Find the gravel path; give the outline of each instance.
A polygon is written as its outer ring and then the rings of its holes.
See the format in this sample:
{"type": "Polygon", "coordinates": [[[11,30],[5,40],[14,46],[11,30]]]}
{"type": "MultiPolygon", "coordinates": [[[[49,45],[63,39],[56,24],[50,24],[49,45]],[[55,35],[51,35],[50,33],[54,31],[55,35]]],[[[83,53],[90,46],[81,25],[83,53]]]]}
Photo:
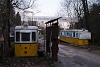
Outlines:
{"type": "Polygon", "coordinates": [[[100,55],[95,52],[97,51],[92,51],[90,52],[86,49],[76,47],[65,44],[67,45],[64,45],[60,44],[59,47],[59,51],[58,56],[60,63],[55,63],[55,67],[100,67],[100,55]]]}

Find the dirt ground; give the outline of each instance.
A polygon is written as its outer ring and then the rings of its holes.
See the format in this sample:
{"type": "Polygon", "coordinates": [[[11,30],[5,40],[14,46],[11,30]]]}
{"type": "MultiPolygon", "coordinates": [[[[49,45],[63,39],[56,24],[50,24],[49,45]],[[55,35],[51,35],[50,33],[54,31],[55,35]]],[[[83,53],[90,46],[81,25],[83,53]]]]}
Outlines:
{"type": "Polygon", "coordinates": [[[73,46],[73,45],[65,43],[62,43],[60,44],[59,45],[58,59],[60,62],[61,63],[56,63],[54,67],[100,67],[100,49],[95,48],[97,47],[92,47],[91,51],[88,51],[88,48],[84,47],[85,48],[81,47],[73,46]]]}
{"type": "Polygon", "coordinates": [[[69,45],[65,43],[66,44],[59,44],[59,48],[58,57],[59,62],[54,62],[49,58],[45,56],[39,57],[4,57],[0,58],[0,67],[100,67],[100,49],[98,49],[95,47],[93,47],[91,51],[87,51],[89,50],[86,48],[82,48],[76,47],[72,45],[69,45]]]}
{"type": "Polygon", "coordinates": [[[0,63],[0,67],[53,67],[53,61],[49,59],[47,59],[44,57],[26,57],[22,58],[21,56],[21,58],[17,57],[3,57],[2,59],[1,57],[0,63]]]}

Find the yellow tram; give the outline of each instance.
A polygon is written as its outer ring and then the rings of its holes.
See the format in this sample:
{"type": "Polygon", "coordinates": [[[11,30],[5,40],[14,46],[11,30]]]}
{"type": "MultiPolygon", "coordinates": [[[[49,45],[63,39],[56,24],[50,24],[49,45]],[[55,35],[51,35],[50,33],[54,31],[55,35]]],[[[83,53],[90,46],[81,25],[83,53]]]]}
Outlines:
{"type": "Polygon", "coordinates": [[[29,26],[26,24],[22,25],[24,26],[16,26],[15,29],[15,56],[19,57],[32,56],[37,56],[38,50],[38,27],[36,26],[29,26]]]}
{"type": "Polygon", "coordinates": [[[91,39],[91,33],[87,31],[89,30],[80,29],[74,29],[70,30],[61,30],[60,33],[59,38],[60,40],[65,42],[70,43],[76,46],[81,46],[88,45],[89,44],[88,40],[91,39]]]}

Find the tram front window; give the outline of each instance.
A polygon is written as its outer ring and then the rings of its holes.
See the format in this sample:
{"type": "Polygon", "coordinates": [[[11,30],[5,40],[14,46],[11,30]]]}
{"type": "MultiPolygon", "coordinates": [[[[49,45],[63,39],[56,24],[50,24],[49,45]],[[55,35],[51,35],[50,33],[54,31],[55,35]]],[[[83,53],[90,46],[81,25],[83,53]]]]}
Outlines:
{"type": "Polygon", "coordinates": [[[22,33],[21,35],[22,41],[30,41],[30,33],[22,33]]]}
{"type": "Polygon", "coordinates": [[[32,41],[36,41],[36,32],[32,32],[32,41]]]}
{"type": "Polygon", "coordinates": [[[16,32],[16,41],[20,41],[20,32],[16,32]]]}

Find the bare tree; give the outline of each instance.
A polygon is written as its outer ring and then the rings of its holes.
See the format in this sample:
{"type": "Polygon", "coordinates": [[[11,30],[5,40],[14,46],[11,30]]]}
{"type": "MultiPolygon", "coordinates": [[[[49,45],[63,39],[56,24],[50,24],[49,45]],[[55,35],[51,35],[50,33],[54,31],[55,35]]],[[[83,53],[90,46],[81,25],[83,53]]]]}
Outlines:
{"type": "MultiPolygon", "coordinates": [[[[61,3],[62,7],[62,10],[65,15],[72,18],[74,17],[78,17],[78,21],[79,20],[82,28],[83,28],[83,24],[82,19],[83,14],[82,1],[78,0],[63,0],[65,1],[61,3]],[[80,20],[81,20],[82,21],[80,21],[80,20]]],[[[74,26],[74,25],[73,24],[73,26],[74,26]]]]}
{"type": "Polygon", "coordinates": [[[2,14],[1,15],[3,16],[1,16],[3,19],[2,18],[3,22],[2,20],[3,23],[2,30],[4,38],[4,43],[6,47],[6,56],[8,56],[10,51],[10,34],[9,36],[10,32],[10,27],[11,13],[10,15],[11,6],[12,4],[12,6],[22,10],[29,9],[27,8],[33,7],[34,4],[36,0],[27,0],[29,1],[25,0],[2,0],[0,1],[2,5],[1,4],[2,10],[2,14]],[[6,33],[5,34],[5,32],[6,32],[6,33]]]}
{"type": "Polygon", "coordinates": [[[84,9],[83,8],[84,12],[85,21],[84,24],[85,28],[90,31],[89,22],[89,12],[87,0],[82,0],[83,7],[84,9]]]}
{"type": "Polygon", "coordinates": [[[13,0],[9,1],[13,4],[13,6],[19,9],[24,10],[29,8],[34,7],[34,5],[36,1],[37,0],[13,0]]]}
{"type": "Polygon", "coordinates": [[[77,16],[80,24],[77,25],[80,25],[81,28],[85,28],[89,30],[89,23],[88,25],[89,21],[88,20],[89,16],[89,12],[92,7],[90,6],[93,5],[95,3],[100,4],[100,0],[89,0],[91,1],[87,0],[89,1],[85,0],[63,0],[65,1],[61,3],[62,7],[61,14],[63,11],[64,15],[65,15],[69,17],[77,16]],[[83,19],[84,17],[84,21],[83,19]],[[88,9],[88,7],[89,7],[89,8],[88,9]]]}

